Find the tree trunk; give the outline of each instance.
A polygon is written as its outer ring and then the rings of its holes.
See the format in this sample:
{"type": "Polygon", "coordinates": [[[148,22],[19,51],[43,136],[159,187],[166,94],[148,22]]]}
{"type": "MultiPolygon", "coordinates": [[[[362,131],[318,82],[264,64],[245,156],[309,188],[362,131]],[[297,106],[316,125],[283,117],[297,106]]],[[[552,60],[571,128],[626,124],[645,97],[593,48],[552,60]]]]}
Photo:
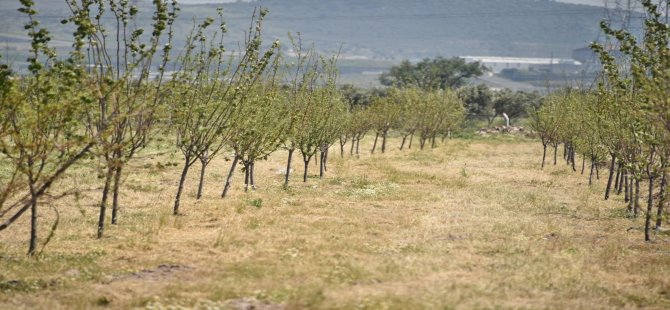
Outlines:
{"type": "Polygon", "coordinates": [[[291,168],[292,158],[295,149],[289,149],[288,152],[288,157],[286,169],[285,174],[284,187],[287,188],[288,186],[291,168]]]}
{"type": "Polygon", "coordinates": [[[435,148],[436,146],[436,134],[433,134],[431,138],[431,148],[435,148]]]}
{"type": "Polygon", "coordinates": [[[249,161],[245,160],[243,160],[244,170],[245,174],[244,179],[244,191],[245,193],[248,192],[249,185],[250,181],[250,165],[249,161]]]}
{"type": "Polygon", "coordinates": [[[620,166],[621,168],[620,164],[617,164],[615,170],[616,168],[616,171],[614,183],[614,189],[612,189],[616,192],[618,191],[619,187],[621,171],[620,166]]]}
{"type": "Polygon", "coordinates": [[[593,156],[591,158],[591,165],[589,177],[589,185],[592,185],[592,181],[594,172],[595,160],[593,156]]]}
{"type": "Polygon", "coordinates": [[[189,169],[192,164],[190,157],[186,157],[185,160],[184,166],[181,174],[177,192],[175,199],[175,202],[173,210],[173,215],[179,215],[179,209],[181,196],[183,192],[185,182],[187,175],[189,169]]]}
{"type": "Polygon", "coordinates": [[[619,166],[620,175],[618,184],[618,189],[617,194],[619,195],[621,194],[624,187],[625,179],[625,170],[622,162],[619,166]]]}
{"type": "Polygon", "coordinates": [[[360,137],[358,140],[357,138],[356,145],[356,155],[358,159],[360,154],[359,152],[360,141],[360,139],[361,141],[360,137]]]}
{"type": "Polygon", "coordinates": [[[328,171],[328,162],[329,152],[329,148],[326,148],[324,154],[323,165],[325,173],[326,172],[328,171]]]}
{"type": "Polygon", "coordinates": [[[640,180],[636,179],[635,181],[635,185],[634,202],[634,216],[638,218],[640,206],[640,180]]]}
{"type": "Polygon", "coordinates": [[[357,140],[353,139],[351,140],[350,155],[351,156],[355,155],[354,154],[354,150],[356,142],[356,141],[357,140]]]}
{"type": "MultiPolygon", "coordinates": [[[[663,173],[660,186],[661,187],[660,191],[658,207],[656,221],[656,225],[655,229],[658,230],[661,228],[662,223],[664,206],[666,202],[666,197],[667,191],[666,193],[667,181],[667,174],[664,170],[663,173]]],[[[666,167],[663,164],[662,167],[666,167]]]]}
{"type": "Polygon", "coordinates": [[[256,190],[254,174],[255,172],[255,160],[251,160],[250,163],[249,177],[250,185],[252,190],[256,190]]]}
{"type": "Polygon", "coordinates": [[[382,140],[381,153],[384,154],[386,149],[387,136],[388,130],[384,130],[382,134],[382,140]]]}
{"type": "Polygon", "coordinates": [[[573,172],[575,172],[577,171],[575,165],[576,165],[575,161],[576,155],[576,151],[573,147],[571,150],[571,164],[573,172]]]}
{"type": "Polygon", "coordinates": [[[401,144],[400,149],[401,150],[403,150],[405,144],[407,139],[408,135],[403,135],[401,144]]]}
{"type": "Polygon", "coordinates": [[[204,158],[200,158],[201,166],[199,181],[198,189],[197,192],[196,199],[201,199],[204,185],[204,180],[206,169],[208,162],[206,157],[202,157],[204,158]]]}
{"type": "Polygon", "coordinates": [[[545,162],[547,150],[547,144],[543,143],[543,149],[542,164],[541,168],[543,169],[545,166],[545,162]]]}
{"type": "MultiPolygon", "coordinates": [[[[647,204],[648,202],[645,221],[645,241],[650,241],[651,220],[651,216],[653,209],[653,205],[654,201],[653,197],[654,177],[654,175],[650,172],[648,173],[649,177],[649,181],[648,198],[647,204]]],[[[652,168],[647,168],[650,169],[652,168]]]]}
{"type": "Polygon", "coordinates": [[[111,224],[116,225],[118,220],[119,201],[119,197],[120,185],[123,167],[120,163],[116,168],[113,182],[113,195],[112,217],[111,224]]]}
{"type": "Polygon", "coordinates": [[[37,253],[35,253],[37,246],[37,232],[38,220],[37,216],[38,212],[37,203],[37,196],[32,178],[30,178],[29,183],[30,192],[31,198],[30,205],[31,203],[31,219],[30,234],[29,249],[27,254],[32,257],[37,253]]]}
{"type": "Polygon", "coordinates": [[[319,165],[319,178],[322,179],[324,175],[324,170],[325,154],[322,150],[322,152],[320,152],[319,159],[320,164],[319,165]]]}
{"type": "Polygon", "coordinates": [[[221,198],[225,198],[226,197],[232,182],[232,178],[234,173],[234,171],[239,160],[237,156],[238,155],[235,155],[232,162],[231,167],[227,176],[223,191],[222,190],[221,198]]]}
{"type": "Polygon", "coordinates": [[[581,170],[581,175],[583,175],[585,170],[585,157],[587,156],[583,155],[583,158],[581,170]]]}
{"type": "Polygon", "coordinates": [[[414,135],[414,132],[412,132],[410,136],[409,144],[408,145],[408,149],[411,149],[414,135]]]}
{"type": "Polygon", "coordinates": [[[558,144],[555,144],[554,147],[554,165],[557,165],[557,154],[558,144]]]}
{"type": "Polygon", "coordinates": [[[100,209],[98,225],[97,234],[97,238],[99,239],[103,237],[104,233],[105,216],[106,212],[108,197],[109,192],[112,181],[113,176],[114,168],[110,165],[107,170],[105,177],[105,183],[103,188],[101,201],[100,204],[100,209]]]}
{"type": "MultiPolygon", "coordinates": [[[[630,189],[628,173],[627,170],[625,175],[624,173],[623,180],[623,184],[625,195],[624,200],[627,204],[630,200],[630,189]]],[[[632,211],[632,208],[631,210],[628,211],[632,211]]]]}
{"type": "Polygon", "coordinates": [[[608,200],[609,198],[613,180],[615,169],[616,160],[616,156],[613,154],[611,154],[611,162],[608,180],[606,189],[605,194],[605,200],[608,200]]]}
{"type": "Polygon", "coordinates": [[[345,157],[344,156],[344,146],[346,143],[346,142],[345,140],[343,144],[342,139],[340,139],[340,144],[341,158],[345,157]]]}
{"type": "Polygon", "coordinates": [[[379,133],[376,133],[374,142],[373,147],[371,151],[371,154],[374,154],[378,140],[379,136],[379,133]]]}
{"type": "Polygon", "coordinates": [[[303,182],[307,182],[308,168],[310,160],[311,160],[311,156],[309,156],[309,157],[303,154],[304,167],[303,182]]]}

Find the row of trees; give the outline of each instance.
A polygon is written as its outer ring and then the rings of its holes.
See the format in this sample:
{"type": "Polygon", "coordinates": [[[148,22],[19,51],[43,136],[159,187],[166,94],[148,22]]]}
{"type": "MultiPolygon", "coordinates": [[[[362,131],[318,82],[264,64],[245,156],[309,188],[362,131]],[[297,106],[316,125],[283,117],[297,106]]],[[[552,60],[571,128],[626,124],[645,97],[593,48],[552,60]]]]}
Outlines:
{"type": "Polygon", "coordinates": [[[49,31],[39,26],[33,0],[21,0],[21,10],[30,19],[26,27],[32,40],[29,75],[18,75],[5,65],[0,67],[0,187],[0,231],[8,228],[29,210],[31,217],[30,255],[37,254],[38,205],[47,205],[58,213],[53,201],[88,189],[81,187],[51,190],[54,184],[74,169],[94,170],[101,178],[100,193],[97,237],[103,237],[110,203],[112,225],[118,222],[124,167],[159,134],[175,138],[174,146],[182,156],[182,166],[172,210],[178,215],[187,176],[193,166],[200,163],[200,179],[196,197],[202,198],[207,165],[220,154],[229,153],[231,166],[224,183],[221,196],[226,197],[237,165],[242,166],[246,190],[255,188],[254,165],[280,149],[288,152],[284,187],[288,185],[293,158],[296,151],[301,155],[304,166],[303,181],[307,181],[309,163],[318,158],[321,178],[327,169],[328,150],[339,141],[342,157],[347,141],[351,144],[350,152],[358,154],[360,141],[370,130],[376,134],[374,151],[381,136],[381,152],[387,150],[386,139],[390,130],[400,131],[410,148],[415,133],[422,148],[458,128],[464,114],[463,104],[454,91],[448,90],[393,89],[383,94],[372,96],[368,106],[352,104],[337,85],[336,57],[326,58],[317,54],[313,48],[303,49],[299,37],[292,41],[297,57],[286,62],[281,56],[279,41],[264,45],[262,38],[263,21],[267,13],[264,9],[255,12],[241,48],[229,52],[224,45],[226,26],[219,9],[217,18],[207,18],[194,26],[183,48],[174,49],[172,27],[179,11],[176,1],[155,0],[151,30],[137,29],[138,8],[125,1],[88,0],[65,1],[72,14],[62,22],[74,25],[73,48],[68,57],[59,57],[49,45],[49,31]]]}
{"type": "Polygon", "coordinates": [[[601,24],[603,31],[616,42],[623,57],[616,58],[614,53],[600,44],[592,43],[592,49],[599,54],[603,68],[597,91],[566,91],[548,96],[543,106],[532,114],[532,123],[544,146],[543,167],[545,160],[547,146],[554,147],[554,165],[557,160],[557,148],[562,143],[564,147],[564,158],[575,169],[576,154],[583,155],[582,172],[586,159],[591,163],[590,183],[594,175],[598,178],[598,167],[600,162],[607,162],[609,166],[609,175],[605,192],[605,199],[609,198],[613,189],[620,194],[624,192],[628,210],[632,216],[637,217],[642,207],[640,202],[643,192],[646,192],[645,225],[645,240],[651,240],[652,218],[656,216],[656,229],[660,229],[667,200],[668,180],[668,169],[670,154],[670,44],[670,28],[656,6],[650,0],[642,0],[642,4],[646,11],[643,36],[639,38],[625,30],[612,29],[605,21],[601,24]],[[642,189],[643,183],[647,184],[646,189],[642,189]]]}

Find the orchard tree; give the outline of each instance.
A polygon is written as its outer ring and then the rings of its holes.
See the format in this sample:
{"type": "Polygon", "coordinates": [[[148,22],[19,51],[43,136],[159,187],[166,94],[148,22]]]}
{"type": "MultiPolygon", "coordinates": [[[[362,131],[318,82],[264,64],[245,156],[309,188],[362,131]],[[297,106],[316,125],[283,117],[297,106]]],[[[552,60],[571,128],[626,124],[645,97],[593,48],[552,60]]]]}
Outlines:
{"type": "Polygon", "coordinates": [[[138,19],[138,8],[127,1],[74,0],[66,2],[71,12],[71,17],[62,22],[75,24],[72,62],[88,69],[88,86],[96,96],[87,106],[88,115],[85,117],[88,133],[96,142],[95,152],[103,163],[102,172],[104,183],[101,196],[97,234],[98,239],[103,236],[110,189],[113,194],[112,224],[116,224],[119,205],[118,199],[123,167],[148,143],[150,131],[155,122],[155,113],[161,103],[161,92],[163,84],[163,76],[171,48],[172,28],[177,13],[176,1],[154,0],[151,34],[145,35],[145,30],[136,26],[138,19]],[[109,27],[105,26],[107,19],[112,20],[115,26],[109,27]],[[149,75],[155,70],[158,77],[152,81],[149,75]],[[154,56],[163,53],[158,59],[154,56]],[[158,67],[153,66],[158,60],[158,67]]]}
{"type": "MultiPolygon", "coordinates": [[[[6,229],[27,211],[31,211],[29,248],[27,253],[32,256],[36,255],[38,223],[38,206],[41,201],[53,199],[48,193],[54,183],[64,175],[70,167],[85,156],[93,146],[93,142],[84,135],[80,120],[84,114],[82,108],[93,97],[86,87],[87,80],[85,72],[70,59],[66,61],[58,60],[56,52],[47,45],[51,38],[48,29],[39,28],[33,1],[21,1],[22,7],[18,10],[27,15],[29,22],[25,27],[31,39],[31,53],[28,59],[30,75],[14,78],[9,66],[5,65],[0,66],[0,154],[0,163],[5,171],[0,178],[0,218],[4,220],[0,225],[0,230],[6,229]]],[[[52,230],[58,225],[56,220],[52,230]]],[[[57,209],[53,208],[57,216],[57,209]]]]}
{"type": "Polygon", "coordinates": [[[226,27],[222,17],[222,10],[218,9],[219,19],[218,29],[208,37],[208,29],[215,21],[209,17],[196,27],[188,39],[182,55],[178,59],[180,71],[173,75],[169,95],[172,120],[177,139],[177,145],[185,158],[178,186],[172,214],[178,215],[185,182],[190,167],[206,154],[208,160],[214,157],[229,140],[234,116],[240,105],[245,103],[245,97],[252,93],[279,48],[279,42],[274,42],[266,52],[261,52],[262,45],[261,34],[263,20],[267,13],[267,9],[261,9],[258,14],[254,13],[252,17],[252,25],[247,34],[244,49],[238,59],[227,57],[223,39],[226,27]]]}

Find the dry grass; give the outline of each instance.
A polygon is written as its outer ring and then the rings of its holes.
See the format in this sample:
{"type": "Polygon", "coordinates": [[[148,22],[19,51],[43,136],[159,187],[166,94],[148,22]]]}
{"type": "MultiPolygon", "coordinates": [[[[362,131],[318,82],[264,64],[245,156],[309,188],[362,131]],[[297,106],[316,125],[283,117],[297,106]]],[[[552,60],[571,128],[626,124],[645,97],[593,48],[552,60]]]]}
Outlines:
{"type": "MultiPolygon", "coordinates": [[[[572,173],[564,165],[539,170],[540,143],[511,139],[456,140],[432,150],[391,151],[386,154],[362,154],[361,159],[342,158],[334,151],[326,179],[310,178],[306,184],[299,182],[299,161],[291,188],[282,191],[280,170],[286,160],[281,152],[256,167],[259,190],[244,194],[237,174],[230,199],[218,199],[228,162],[217,160],[209,169],[205,197],[200,202],[194,199],[197,171],[192,171],[182,209],[185,216],[170,215],[179,167],[164,167],[166,162],[179,162],[175,155],[149,156],[132,164],[138,169],[127,177],[119,226],[109,227],[105,239],[94,240],[97,212],[94,193],[77,201],[58,201],[62,219],[55,236],[39,260],[26,259],[27,219],[0,234],[0,309],[38,308],[60,309],[104,307],[117,308],[148,307],[241,308],[253,305],[260,309],[293,308],[469,308],[670,308],[670,237],[658,234],[653,243],[643,243],[642,221],[625,218],[619,196],[607,203],[600,199],[605,180],[589,189],[586,178],[572,173]]],[[[96,178],[84,169],[64,183],[96,184],[96,178]]],[[[43,235],[54,216],[43,207],[43,235]]]]}

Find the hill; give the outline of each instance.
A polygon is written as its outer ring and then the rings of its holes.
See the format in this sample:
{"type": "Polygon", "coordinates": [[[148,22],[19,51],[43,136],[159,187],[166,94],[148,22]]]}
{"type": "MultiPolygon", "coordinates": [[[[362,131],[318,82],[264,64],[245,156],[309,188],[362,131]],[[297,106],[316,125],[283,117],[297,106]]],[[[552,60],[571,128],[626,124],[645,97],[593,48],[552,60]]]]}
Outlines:
{"type": "MultiPolygon", "coordinates": [[[[277,38],[281,40],[285,51],[291,47],[286,33],[300,33],[304,44],[313,44],[323,53],[340,53],[340,68],[345,81],[361,85],[376,85],[376,73],[386,70],[401,59],[419,60],[423,58],[439,56],[502,56],[570,58],[572,50],[582,47],[599,37],[598,23],[603,15],[603,8],[544,0],[419,0],[415,1],[397,0],[338,0],[334,1],[286,0],[231,1],[187,0],[180,1],[182,9],[175,37],[182,41],[196,20],[215,15],[214,7],[223,6],[229,30],[229,47],[236,47],[249,23],[249,19],[256,6],[267,7],[270,12],[265,22],[266,43],[277,38]]],[[[0,42],[5,58],[19,66],[24,64],[30,43],[23,27],[27,18],[15,10],[20,6],[17,0],[0,0],[0,42]]],[[[63,26],[58,22],[68,15],[68,10],[63,1],[37,1],[38,20],[50,29],[54,36],[52,43],[62,55],[68,50],[73,29],[67,25],[63,26]]],[[[150,1],[137,1],[145,13],[150,11],[150,1]]],[[[148,15],[140,19],[139,24],[148,27],[151,20],[148,15]]],[[[177,41],[173,46],[183,46],[183,42],[177,41]]]]}
{"type": "MultiPolygon", "coordinates": [[[[598,23],[602,16],[602,8],[549,1],[521,0],[420,0],[416,1],[394,0],[370,0],[366,1],[344,0],[333,1],[285,0],[263,0],[251,2],[208,4],[203,0],[193,0],[181,5],[182,35],[188,30],[192,18],[203,18],[214,14],[212,7],[224,6],[232,34],[239,35],[244,28],[248,26],[247,19],[257,4],[269,8],[266,31],[270,37],[285,38],[287,32],[300,32],[306,42],[314,42],[320,49],[331,52],[339,50],[341,46],[345,54],[380,59],[416,59],[435,56],[480,55],[543,57],[569,57],[572,50],[583,46],[596,38],[599,32],[598,23]],[[193,4],[201,1],[206,4],[193,4]]],[[[1,0],[0,5],[0,43],[11,43],[11,35],[20,35],[24,33],[22,26],[26,18],[15,10],[20,6],[16,0],[1,0]]],[[[67,39],[67,29],[58,23],[68,12],[62,1],[39,1],[37,5],[42,23],[51,27],[63,39],[67,39]]],[[[148,5],[145,0],[140,5],[148,5]]]]}

